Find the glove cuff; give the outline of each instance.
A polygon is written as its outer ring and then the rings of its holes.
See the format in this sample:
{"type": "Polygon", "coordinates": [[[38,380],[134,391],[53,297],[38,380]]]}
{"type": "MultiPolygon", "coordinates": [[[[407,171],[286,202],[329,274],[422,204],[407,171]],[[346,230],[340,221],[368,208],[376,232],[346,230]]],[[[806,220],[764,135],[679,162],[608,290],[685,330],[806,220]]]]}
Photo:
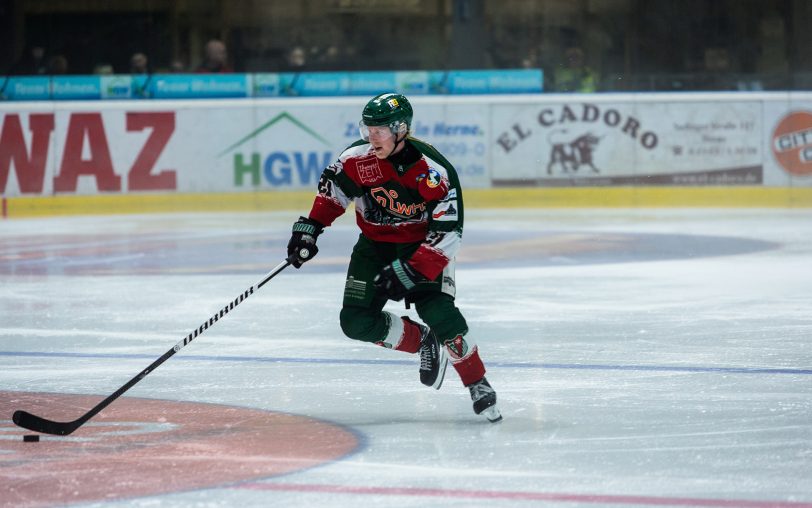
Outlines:
{"type": "Polygon", "coordinates": [[[292,232],[297,233],[302,233],[310,235],[316,238],[323,230],[323,226],[317,222],[311,219],[301,216],[297,222],[293,224],[292,232]]]}
{"type": "Polygon", "coordinates": [[[415,287],[415,283],[406,271],[414,271],[402,263],[400,259],[397,259],[391,264],[393,271],[400,282],[406,290],[410,290],[415,287]]]}

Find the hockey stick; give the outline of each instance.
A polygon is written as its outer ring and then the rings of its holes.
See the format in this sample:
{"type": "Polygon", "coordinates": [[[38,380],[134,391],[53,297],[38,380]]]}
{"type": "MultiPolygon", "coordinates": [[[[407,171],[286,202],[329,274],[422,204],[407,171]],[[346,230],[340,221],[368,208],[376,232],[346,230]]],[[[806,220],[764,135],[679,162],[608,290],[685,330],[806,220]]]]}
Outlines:
{"type": "Polygon", "coordinates": [[[259,283],[251,287],[192,332],[137,375],[78,419],[70,422],[60,422],[49,420],[22,410],[15,411],[13,415],[13,422],[19,426],[37,432],[56,435],[69,435],[106,407],[167,360],[201,334],[252,294],[259,289],[291,263],[285,260],[268,273],[259,283]]]}

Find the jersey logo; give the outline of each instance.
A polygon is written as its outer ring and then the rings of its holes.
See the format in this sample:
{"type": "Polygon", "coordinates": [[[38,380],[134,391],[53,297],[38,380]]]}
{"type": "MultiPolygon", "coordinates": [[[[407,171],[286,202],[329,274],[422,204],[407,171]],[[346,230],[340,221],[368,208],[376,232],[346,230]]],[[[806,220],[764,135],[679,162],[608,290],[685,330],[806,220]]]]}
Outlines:
{"type": "Polygon", "coordinates": [[[377,158],[371,158],[373,159],[360,160],[356,163],[357,173],[362,184],[370,185],[381,181],[383,178],[382,172],[378,162],[377,158]]]}
{"type": "Polygon", "coordinates": [[[436,170],[432,168],[430,168],[427,175],[426,182],[429,188],[435,188],[440,185],[442,181],[442,177],[440,173],[436,170]]]}
{"type": "Polygon", "coordinates": [[[421,214],[426,210],[426,203],[404,203],[398,199],[400,194],[395,190],[382,187],[377,187],[370,190],[370,194],[380,206],[392,214],[402,218],[410,218],[416,215],[421,214]]]}
{"type": "Polygon", "coordinates": [[[420,182],[425,180],[426,186],[432,189],[438,187],[442,182],[442,176],[436,169],[432,168],[428,168],[427,173],[421,173],[417,176],[416,180],[420,182]]]}
{"type": "Polygon", "coordinates": [[[432,214],[432,219],[439,221],[452,221],[457,220],[456,200],[449,200],[441,203],[437,206],[432,214]]]}

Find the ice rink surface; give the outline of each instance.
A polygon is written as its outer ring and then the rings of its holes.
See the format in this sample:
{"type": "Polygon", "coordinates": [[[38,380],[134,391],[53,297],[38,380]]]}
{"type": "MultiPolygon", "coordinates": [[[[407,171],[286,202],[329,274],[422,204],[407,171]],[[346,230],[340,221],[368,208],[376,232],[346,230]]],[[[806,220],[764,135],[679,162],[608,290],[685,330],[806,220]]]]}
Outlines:
{"type": "MultiPolygon", "coordinates": [[[[458,304],[466,316],[499,399],[504,421],[494,425],[473,414],[468,393],[451,367],[440,391],[419,384],[417,357],[345,339],[337,323],[347,258],[358,231],[346,216],[320,238],[320,255],[299,271],[289,267],[70,437],[43,436],[41,443],[22,443],[24,431],[10,422],[13,410],[26,409],[51,419],[74,420],[118,388],[256,282],[281,261],[296,211],[261,214],[190,214],[30,219],[0,221],[0,506],[103,506],[108,507],[423,506],[655,506],[812,507],[812,210],[583,209],[579,210],[469,210],[457,268],[458,304]]],[[[387,309],[416,318],[415,312],[391,302],[387,309]]]]}

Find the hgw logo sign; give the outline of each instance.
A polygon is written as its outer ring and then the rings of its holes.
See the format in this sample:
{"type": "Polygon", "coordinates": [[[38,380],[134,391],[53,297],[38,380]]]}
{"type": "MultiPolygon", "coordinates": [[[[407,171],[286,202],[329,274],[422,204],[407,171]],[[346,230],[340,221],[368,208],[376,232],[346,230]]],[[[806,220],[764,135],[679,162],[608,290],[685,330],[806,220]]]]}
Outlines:
{"type": "MultiPolygon", "coordinates": [[[[264,154],[255,151],[248,154],[237,152],[233,154],[234,183],[236,187],[250,186],[259,187],[263,180],[273,187],[303,186],[314,185],[318,182],[323,169],[332,161],[333,155],[331,150],[318,151],[314,150],[279,150],[264,154]]],[[[289,113],[282,112],[246,136],[222,151],[218,157],[234,151],[241,146],[275,125],[284,122],[290,123],[302,133],[330,148],[329,142],[289,113]]]]}

